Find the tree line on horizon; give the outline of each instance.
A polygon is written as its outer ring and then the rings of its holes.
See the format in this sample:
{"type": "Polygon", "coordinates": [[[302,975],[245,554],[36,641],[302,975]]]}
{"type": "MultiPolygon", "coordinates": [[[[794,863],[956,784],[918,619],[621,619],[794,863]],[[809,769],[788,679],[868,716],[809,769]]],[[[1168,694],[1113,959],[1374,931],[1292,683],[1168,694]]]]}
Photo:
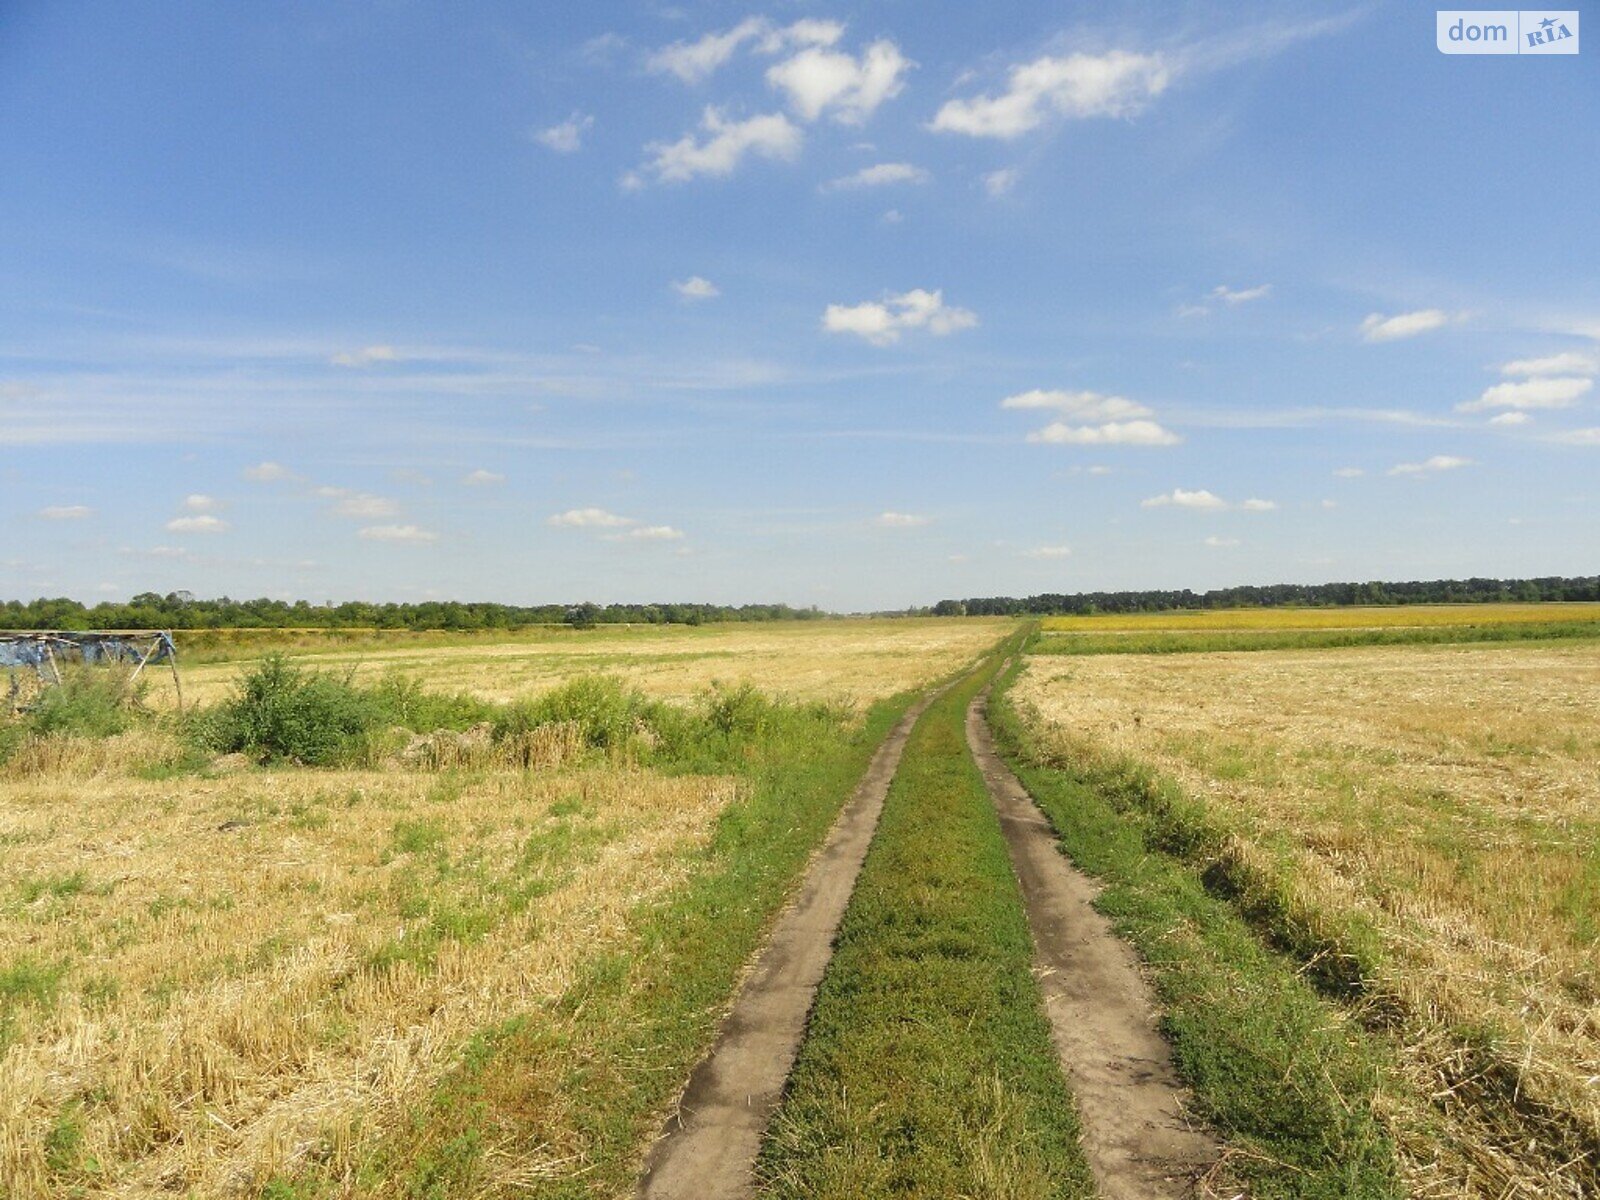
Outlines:
{"type": "Polygon", "coordinates": [[[280,629],[375,629],[476,631],[559,624],[583,628],[601,624],[685,624],[819,619],[828,615],[815,608],[797,608],[784,604],[721,605],[694,603],[512,605],[488,602],[428,601],[416,603],[378,603],[358,601],[321,605],[272,599],[236,600],[230,598],[196,599],[186,593],[151,593],[138,594],[126,602],[103,602],[90,606],[69,597],[0,602],[0,627],[20,630],[147,629],[197,630],[233,628],[280,629]]]}
{"type": "Polygon", "coordinates": [[[930,611],[937,616],[1012,616],[1079,615],[1236,608],[1377,606],[1572,601],[1600,601],[1600,576],[1509,579],[1478,578],[1396,582],[1375,581],[1228,587],[1198,593],[1188,589],[1072,593],[1043,593],[1023,598],[999,597],[941,600],[930,611]]]}
{"type": "MultiPolygon", "coordinates": [[[[533,625],[684,624],[828,619],[839,614],[781,604],[724,605],[693,603],[511,605],[491,602],[430,601],[407,603],[353,601],[316,605],[304,600],[197,598],[181,591],[162,595],[148,591],[123,602],[101,602],[91,606],[70,598],[0,601],[0,628],[24,630],[147,629],[197,630],[234,628],[287,629],[499,630],[533,625]]],[[[1333,606],[1576,601],[1600,602],[1600,576],[1558,577],[1238,586],[1202,592],[1158,589],[942,600],[931,606],[873,614],[880,616],[1032,616],[1294,606],[1329,607],[1333,606]]]]}

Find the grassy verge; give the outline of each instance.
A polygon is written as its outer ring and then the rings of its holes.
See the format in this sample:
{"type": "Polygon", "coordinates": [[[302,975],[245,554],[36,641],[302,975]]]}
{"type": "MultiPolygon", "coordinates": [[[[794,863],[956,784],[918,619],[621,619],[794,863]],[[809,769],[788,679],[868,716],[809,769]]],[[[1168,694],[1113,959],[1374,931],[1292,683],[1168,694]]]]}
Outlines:
{"type": "Polygon", "coordinates": [[[886,803],[883,818],[840,932],[836,953],[821,987],[786,1100],[769,1134],[760,1165],[769,1195],[784,1197],[1089,1197],[1094,1189],[1080,1149],[1074,1105],[1058,1066],[1031,966],[1032,950],[1022,903],[993,806],[966,746],[962,720],[967,704],[993,670],[992,663],[932,705],[911,737],[886,803]]]}
{"type": "Polygon", "coordinates": [[[1140,631],[1120,633],[1046,632],[1030,646],[1030,653],[1056,655],[1158,654],[1338,648],[1364,646],[1468,644],[1600,638],[1600,620],[1554,622],[1494,623],[1479,625],[1330,629],[1167,631],[1140,631]]]}
{"type": "Polygon", "coordinates": [[[589,962],[578,982],[552,1006],[515,1017],[475,1039],[459,1068],[371,1163],[361,1190],[410,1197],[483,1196],[497,1155],[522,1153],[549,1165],[543,1177],[523,1178],[509,1194],[555,1197],[610,1196],[625,1190],[666,1106],[713,1036],[721,1007],[780,905],[909,697],[878,704],[853,737],[758,745],[746,767],[748,786],[722,817],[683,890],[639,917],[626,947],[589,962]],[[569,1131],[567,1144],[550,1144],[556,1125],[569,1131]]]}
{"type": "Polygon", "coordinates": [[[1300,961],[1265,945],[1237,906],[1210,892],[1200,874],[1185,862],[1182,816],[1116,802],[1116,795],[1089,771],[1049,756],[1026,729],[1003,694],[1019,668],[1003,675],[989,711],[1001,751],[1045,812],[1074,863],[1106,884],[1097,904],[1150,965],[1178,1068],[1193,1090],[1202,1115],[1224,1135],[1230,1151],[1224,1167],[1257,1197],[1396,1197],[1403,1194],[1396,1152],[1381,1120],[1393,1068],[1389,1049],[1315,989],[1350,983],[1332,960],[1323,979],[1312,979],[1300,961]]]}

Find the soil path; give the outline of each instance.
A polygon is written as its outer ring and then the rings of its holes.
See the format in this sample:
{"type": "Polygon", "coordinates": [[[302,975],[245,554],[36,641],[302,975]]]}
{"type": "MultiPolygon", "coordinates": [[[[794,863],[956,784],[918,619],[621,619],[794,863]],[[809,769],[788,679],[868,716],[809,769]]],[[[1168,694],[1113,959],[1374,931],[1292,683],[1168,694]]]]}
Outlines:
{"type": "Polygon", "coordinates": [[[1035,946],[1035,963],[1060,1060],[1078,1102],[1085,1149],[1103,1200],[1145,1200],[1192,1195],[1195,1180],[1218,1158],[1219,1144],[1187,1119],[1187,1096],[1174,1071],[1167,1043],[1158,1030],[1152,996],[1131,948],[1114,934],[1108,920],[1091,907],[1098,888],[1060,853],[1051,827],[1013,773],[998,757],[987,725],[987,689],[968,706],[966,737],[997,807],[1015,871],[1020,881],[1035,946]]]}
{"type": "Polygon", "coordinates": [[[882,743],[807,874],[796,900],[781,914],[767,944],[747,978],[708,1056],[694,1069],[678,1107],[650,1152],[637,1194],[642,1200],[733,1200],[754,1195],[753,1166],[767,1122],[777,1106],[804,1032],[814,995],[832,954],[834,938],[868,851],[891,782],[912,727],[937,693],[916,702],[882,743]]]}

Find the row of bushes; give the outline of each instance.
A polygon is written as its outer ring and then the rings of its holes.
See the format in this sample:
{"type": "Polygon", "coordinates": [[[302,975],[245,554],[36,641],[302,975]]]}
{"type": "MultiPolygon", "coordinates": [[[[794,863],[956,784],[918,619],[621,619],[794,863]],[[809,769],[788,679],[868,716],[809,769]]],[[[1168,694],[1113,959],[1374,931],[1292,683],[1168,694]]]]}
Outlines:
{"type": "MultiPolygon", "coordinates": [[[[467,695],[429,692],[415,679],[395,675],[365,687],[350,678],[299,666],[283,655],[270,655],[245,674],[230,699],[181,719],[179,733],[194,750],[205,755],[241,754],[257,762],[325,766],[378,761],[402,749],[415,735],[472,734],[476,744],[502,748],[505,761],[532,761],[525,749],[536,731],[552,731],[581,751],[687,769],[717,769],[749,755],[754,745],[776,739],[808,739],[837,732],[848,719],[848,710],[824,704],[799,704],[769,699],[749,686],[713,686],[687,707],[654,700],[608,676],[582,676],[543,696],[499,705],[467,695]]],[[[27,738],[63,735],[98,738],[122,733],[137,721],[156,721],[118,682],[83,674],[47,691],[29,712],[0,728],[0,762],[27,738]]]]}

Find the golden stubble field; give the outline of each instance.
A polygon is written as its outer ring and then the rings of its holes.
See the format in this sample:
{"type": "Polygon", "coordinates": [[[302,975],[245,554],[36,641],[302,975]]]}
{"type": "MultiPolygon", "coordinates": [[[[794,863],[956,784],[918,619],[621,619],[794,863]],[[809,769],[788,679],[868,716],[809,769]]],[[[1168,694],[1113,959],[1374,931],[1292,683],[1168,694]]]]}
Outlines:
{"type": "MultiPolygon", "coordinates": [[[[326,650],[298,655],[308,665],[369,682],[392,670],[416,677],[432,691],[463,691],[487,700],[508,700],[548,690],[579,674],[605,672],[655,697],[686,699],[716,681],[733,684],[748,682],[765,691],[806,699],[846,700],[860,706],[946,675],[998,640],[1015,623],[998,619],[916,619],[746,623],[700,626],[603,626],[587,631],[549,630],[485,638],[427,635],[420,639],[396,638],[393,647],[326,650]]],[[[206,703],[225,697],[241,666],[237,661],[202,663],[183,668],[185,699],[206,703]]],[[[152,681],[152,703],[171,704],[170,683],[158,673],[152,681]]]]}
{"type": "MultiPolygon", "coordinates": [[[[1288,864],[1299,902],[1310,912],[1360,912],[1381,929],[1390,963],[1380,987],[1405,1013],[1403,1038],[1418,1087],[1441,1088],[1453,1029],[1488,1026],[1519,1077],[1517,1097],[1600,1139],[1600,647],[1557,645],[1502,647],[1382,647],[1294,652],[1034,658],[1015,690],[1016,699],[1057,739],[1086,753],[1132,757],[1175,779],[1235,831],[1245,852],[1288,864]]],[[[1483,1179],[1515,1178],[1519,1169],[1468,1135],[1462,1147],[1483,1179]]],[[[1429,1178],[1424,1162],[1415,1181],[1421,1190],[1429,1178]]],[[[1480,1119],[1467,1100],[1458,1116],[1480,1119]]]]}
{"type": "MultiPolygon", "coordinates": [[[[0,834],[8,870],[0,922],[0,961],[49,976],[54,1002],[17,1007],[0,1071],[0,1179],[8,1196],[50,1196],[50,1170],[67,1154],[96,1166],[88,1192],[107,1196],[248,1194],[313,1149],[336,1179],[402,1111],[428,1093],[475,1030],[560,995],[582,958],[603,950],[625,933],[629,911],[682,880],[684,850],[700,842],[735,789],[732,780],[605,770],[534,774],[503,771],[468,779],[418,773],[283,770],[170,782],[56,775],[6,781],[0,791],[0,834]]],[[[537,1155],[514,1168],[538,1171],[537,1155]]]]}

